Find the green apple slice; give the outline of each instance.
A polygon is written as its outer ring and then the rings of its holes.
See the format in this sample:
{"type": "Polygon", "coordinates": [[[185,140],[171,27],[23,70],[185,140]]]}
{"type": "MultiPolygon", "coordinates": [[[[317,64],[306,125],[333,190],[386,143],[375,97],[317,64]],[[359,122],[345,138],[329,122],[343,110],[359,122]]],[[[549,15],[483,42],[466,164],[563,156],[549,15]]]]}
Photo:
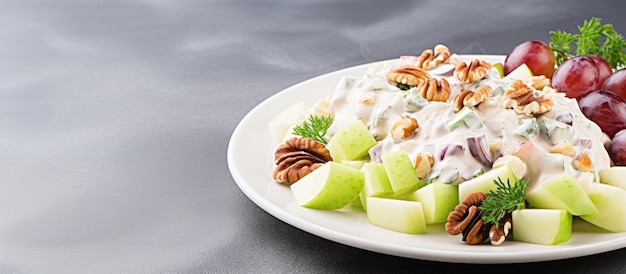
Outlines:
{"type": "Polygon", "coordinates": [[[368,155],[368,150],[377,143],[365,125],[361,120],[356,120],[334,134],[330,139],[327,145],[327,147],[334,161],[339,162],[345,161],[360,160],[368,155]]]}
{"type": "Polygon", "coordinates": [[[500,78],[503,78],[504,77],[503,64],[501,63],[496,63],[492,65],[492,68],[498,71],[498,76],[499,74],[500,78]]]}
{"type": "Polygon", "coordinates": [[[580,215],[581,218],[597,226],[613,232],[626,232],[626,190],[620,188],[615,186],[599,183],[601,184],[594,184],[588,193],[589,197],[594,204],[598,211],[598,214],[592,215],[580,215]]]}
{"type": "Polygon", "coordinates": [[[364,185],[363,189],[360,195],[362,205],[363,203],[363,208],[367,211],[367,197],[387,197],[393,195],[393,190],[388,177],[384,164],[380,163],[369,162],[363,165],[361,169],[364,175],[364,185]]]}
{"type": "Polygon", "coordinates": [[[571,238],[572,232],[572,226],[573,218],[571,214],[565,210],[553,209],[520,209],[512,212],[512,221],[513,227],[512,231],[514,240],[519,241],[543,245],[556,245],[567,241],[571,238]]]}
{"type": "Polygon", "coordinates": [[[393,196],[400,196],[414,191],[425,185],[425,181],[420,180],[408,155],[405,151],[401,150],[387,153],[381,156],[382,162],[389,178],[389,181],[393,190],[393,196]]]}
{"type": "Polygon", "coordinates": [[[438,183],[431,183],[408,195],[405,199],[420,202],[422,205],[426,224],[431,224],[446,223],[449,214],[459,204],[458,195],[458,186],[454,185],[438,183]]]}
{"type": "Polygon", "coordinates": [[[488,193],[492,190],[496,190],[497,186],[494,181],[499,179],[506,183],[508,179],[510,184],[516,183],[518,179],[508,164],[505,163],[497,167],[492,169],[477,177],[471,179],[467,181],[463,182],[458,185],[458,198],[460,202],[470,193],[475,192],[479,192],[488,193]]]}
{"type": "Polygon", "coordinates": [[[598,214],[598,211],[591,200],[583,189],[573,178],[569,173],[564,173],[555,177],[546,180],[542,183],[527,191],[526,198],[529,204],[536,208],[553,209],[561,209],[566,210],[573,215],[591,215],[598,214]]]}
{"type": "Polygon", "coordinates": [[[333,210],[345,207],[356,199],[363,188],[364,178],[363,174],[360,170],[334,162],[328,162],[318,168],[290,186],[296,201],[301,206],[309,208],[333,210]]]}
{"type": "Polygon", "coordinates": [[[532,79],[533,75],[533,74],[529,67],[524,63],[512,71],[507,75],[506,74],[505,78],[510,79],[526,81],[530,81],[532,79]]]}
{"type": "Polygon", "coordinates": [[[599,171],[600,182],[606,184],[618,187],[622,189],[626,190],[626,166],[611,166],[613,167],[599,171]]]}
{"type": "Polygon", "coordinates": [[[426,226],[422,206],[423,205],[419,202],[376,197],[368,197],[366,202],[367,206],[367,219],[370,224],[386,229],[398,232],[410,234],[421,234],[426,233],[426,226]]]}
{"type": "Polygon", "coordinates": [[[297,120],[300,115],[305,111],[305,103],[301,101],[283,110],[271,119],[268,123],[269,130],[273,140],[277,143],[281,143],[291,127],[298,122],[297,120]]]}

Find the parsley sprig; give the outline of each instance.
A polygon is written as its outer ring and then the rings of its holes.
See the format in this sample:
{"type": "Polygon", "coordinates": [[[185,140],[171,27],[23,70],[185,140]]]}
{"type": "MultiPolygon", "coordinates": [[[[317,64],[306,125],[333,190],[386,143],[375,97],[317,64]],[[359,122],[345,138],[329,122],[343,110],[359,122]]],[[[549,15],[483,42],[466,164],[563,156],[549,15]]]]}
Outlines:
{"type": "Polygon", "coordinates": [[[299,136],[306,138],[310,138],[315,140],[325,145],[326,145],[328,141],[325,136],[329,128],[334,120],[333,116],[317,116],[310,114],[308,119],[300,124],[295,126],[292,133],[299,136]]]}
{"type": "Polygon", "coordinates": [[[626,42],[621,34],[617,33],[612,24],[602,24],[600,18],[594,17],[589,20],[585,20],[582,26],[578,26],[579,34],[573,34],[560,30],[550,31],[551,39],[549,46],[554,51],[557,65],[561,64],[566,60],[576,56],[580,56],[592,54],[602,57],[613,69],[617,69],[626,65],[626,42]]]}
{"type": "Polygon", "coordinates": [[[506,184],[499,178],[493,181],[497,186],[495,190],[491,190],[487,198],[483,201],[479,207],[482,215],[482,218],[485,224],[496,224],[497,227],[500,221],[506,214],[518,209],[526,208],[525,191],[529,184],[530,180],[528,179],[520,179],[512,185],[507,178],[506,184]]]}

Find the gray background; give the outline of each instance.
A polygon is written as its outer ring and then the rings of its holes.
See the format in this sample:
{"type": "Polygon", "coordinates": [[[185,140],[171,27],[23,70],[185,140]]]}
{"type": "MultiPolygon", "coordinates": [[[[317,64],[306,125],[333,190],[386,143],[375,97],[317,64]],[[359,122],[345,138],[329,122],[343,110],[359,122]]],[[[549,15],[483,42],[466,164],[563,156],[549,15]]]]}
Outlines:
{"type": "Polygon", "coordinates": [[[240,191],[229,173],[225,154],[232,131],[249,110],[273,94],[297,82],[344,67],[413,54],[442,42],[457,53],[505,54],[520,42],[533,39],[548,41],[550,29],[573,31],[586,19],[596,15],[626,34],[625,2],[611,1],[288,1],[205,1],[126,0],[46,1],[0,0],[0,272],[31,273],[228,273],[343,272],[500,273],[508,271],[575,273],[626,273],[626,249],[574,259],[516,265],[474,265],[431,262],[384,255],[338,244],[299,230],[264,212],[240,191]]]}

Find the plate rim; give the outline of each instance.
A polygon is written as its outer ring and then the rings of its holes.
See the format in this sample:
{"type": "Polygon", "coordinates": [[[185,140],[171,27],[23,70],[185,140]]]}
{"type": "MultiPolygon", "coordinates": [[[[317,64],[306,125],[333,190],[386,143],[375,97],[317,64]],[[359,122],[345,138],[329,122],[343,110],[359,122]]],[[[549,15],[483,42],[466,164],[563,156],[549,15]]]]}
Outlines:
{"type": "MultiPolygon", "coordinates": [[[[410,246],[401,246],[378,242],[374,243],[370,240],[333,230],[322,225],[290,215],[287,211],[275,205],[254,190],[251,186],[243,177],[235,155],[239,141],[242,137],[243,128],[249,121],[254,119],[256,114],[281,97],[310,83],[322,80],[327,77],[334,77],[346,75],[348,71],[363,69],[377,64],[390,62],[398,59],[397,58],[371,62],[346,67],[318,75],[296,83],[285,88],[268,97],[248,111],[233,130],[227,149],[227,161],[230,173],[237,185],[247,197],[269,214],[290,225],[319,237],[352,247],[379,253],[407,258],[452,263],[468,263],[472,264],[485,263],[491,264],[537,262],[572,258],[596,254],[626,248],[626,233],[616,233],[616,240],[608,243],[599,243],[565,247],[547,248],[531,251],[524,251],[488,253],[494,256],[485,256],[485,252],[462,252],[410,246]]],[[[504,60],[504,55],[463,54],[458,56],[468,59],[483,58],[498,60],[504,60]]]]}

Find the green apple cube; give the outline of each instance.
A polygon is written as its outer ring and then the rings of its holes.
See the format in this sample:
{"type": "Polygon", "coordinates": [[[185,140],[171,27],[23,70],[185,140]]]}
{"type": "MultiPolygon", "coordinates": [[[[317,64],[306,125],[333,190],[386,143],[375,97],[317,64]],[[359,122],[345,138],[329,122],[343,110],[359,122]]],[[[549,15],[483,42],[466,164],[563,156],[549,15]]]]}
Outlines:
{"type": "Polygon", "coordinates": [[[364,175],[364,186],[362,191],[360,195],[364,210],[368,209],[367,208],[367,197],[385,197],[390,196],[393,192],[384,164],[380,163],[369,162],[363,165],[361,169],[364,175]]]}
{"type": "Polygon", "coordinates": [[[523,64],[519,66],[509,73],[505,78],[508,79],[518,80],[527,81],[531,80],[533,76],[533,74],[529,67],[524,63],[523,64]]]}
{"type": "Polygon", "coordinates": [[[546,180],[533,188],[528,190],[526,194],[526,199],[529,204],[536,208],[553,209],[561,209],[566,210],[573,215],[591,215],[598,214],[598,211],[591,200],[581,186],[573,178],[569,173],[564,173],[555,177],[546,180]]]}
{"type": "Polygon", "coordinates": [[[408,155],[405,151],[401,150],[387,153],[381,156],[382,161],[388,176],[393,192],[393,196],[400,196],[414,191],[425,185],[425,181],[419,179],[412,163],[408,155]]]}
{"type": "Polygon", "coordinates": [[[600,169],[599,174],[600,182],[606,184],[618,187],[622,189],[626,190],[626,166],[613,166],[607,169],[601,170],[600,169]]]}
{"type": "Polygon", "coordinates": [[[299,102],[283,110],[271,119],[268,123],[269,130],[273,140],[277,143],[281,143],[288,131],[293,125],[297,123],[297,119],[305,110],[305,102],[299,102]]]}
{"type": "Polygon", "coordinates": [[[445,223],[450,212],[454,211],[454,208],[459,204],[458,195],[458,186],[449,184],[437,183],[431,183],[410,194],[406,198],[407,200],[416,201],[421,203],[424,212],[424,216],[426,224],[432,224],[445,223]]]}
{"type": "Polygon", "coordinates": [[[325,209],[329,210],[340,209],[352,203],[359,195],[363,187],[364,181],[363,173],[357,169],[331,161],[318,168],[290,186],[291,189],[297,203],[304,207],[318,209],[325,209]]]}
{"type": "Polygon", "coordinates": [[[589,197],[596,207],[598,211],[598,214],[590,215],[581,215],[580,217],[588,222],[605,229],[614,232],[626,232],[626,190],[610,185],[600,183],[594,185],[588,192],[589,197]]]}
{"type": "Polygon", "coordinates": [[[458,198],[461,202],[469,193],[478,192],[488,193],[492,190],[496,190],[497,186],[494,182],[499,179],[506,183],[507,179],[511,185],[517,182],[517,178],[508,163],[503,165],[499,166],[488,171],[481,175],[464,182],[460,183],[458,186],[458,198]]]}
{"type": "Polygon", "coordinates": [[[512,231],[514,240],[519,241],[543,245],[556,245],[567,241],[571,238],[573,218],[571,214],[565,210],[553,209],[520,209],[512,212],[512,231]]]}
{"type": "Polygon", "coordinates": [[[368,162],[368,160],[344,160],[339,163],[358,169],[361,169],[364,164],[368,162]]]}
{"type": "Polygon", "coordinates": [[[360,196],[356,196],[358,197],[356,198],[351,202],[351,206],[356,208],[363,209],[364,209],[363,202],[362,204],[361,198],[360,196]]]}
{"type": "Polygon", "coordinates": [[[422,205],[420,202],[376,197],[367,197],[367,209],[366,213],[368,221],[371,224],[386,229],[398,232],[410,234],[421,234],[426,233],[426,225],[423,212],[422,205]]]}
{"type": "Polygon", "coordinates": [[[365,125],[361,120],[356,120],[338,131],[331,137],[327,145],[327,147],[334,161],[339,162],[347,160],[351,161],[354,160],[361,160],[368,155],[369,149],[374,146],[377,142],[371,134],[365,125]]]}

